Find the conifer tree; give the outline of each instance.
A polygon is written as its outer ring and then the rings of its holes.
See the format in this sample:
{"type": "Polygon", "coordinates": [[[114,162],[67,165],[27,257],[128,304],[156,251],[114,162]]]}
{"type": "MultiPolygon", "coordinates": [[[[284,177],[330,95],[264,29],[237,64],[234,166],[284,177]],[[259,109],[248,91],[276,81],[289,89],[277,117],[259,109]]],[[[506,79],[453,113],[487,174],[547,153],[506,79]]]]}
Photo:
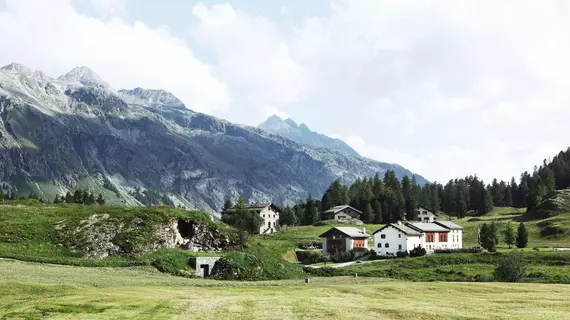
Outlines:
{"type": "Polygon", "coordinates": [[[68,203],[74,203],[74,196],[69,192],[67,192],[65,196],[65,202],[68,203]]]}
{"type": "Polygon", "coordinates": [[[231,199],[228,198],[224,203],[223,207],[223,211],[226,211],[232,208],[233,208],[233,204],[231,200],[231,199]]]}
{"type": "Polygon", "coordinates": [[[362,211],[361,220],[365,223],[371,223],[373,220],[373,210],[371,205],[368,201],[364,206],[364,210],[362,211]]]}
{"type": "Polygon", "coordinates": [[[104,205],[105,203],[105,201],[102,194],[99,194],[96,201],[99,205],[104,205]]]}
{"type": "Polygon", "coordinates": [[[383,215],[382,206],[380,202],[376,199],[377,200],[374,200],[372,204],[372,208],[374,213],[374,223],[379,224],[381,224],[383,221],[383,215]]]}
{"type": "Polygon", "coordinates": [[[516,234],[514,228],[511,223],[512,222],[508,222],[505,226],[504,233],[504,240],[506,244],[507,244],[509,249],[515,244],[516,236],[516,234]]]}
{"type": "Polygon", "coordinates": [[[304,224],[307,225],[311,225],[319,220],[318,215],[317,208],[316,210],[315,202],[311,194],[309,194],[308,198],[307,198],[305,207],[304,224]]]}
{"type": "Polygon", "coordinates": [[[528,232],[526,228],[522,222],[521,222],[518,227],[515,241],[515,245],[519,248],[523,248],[527,247],[528,243],[528,232]]]}

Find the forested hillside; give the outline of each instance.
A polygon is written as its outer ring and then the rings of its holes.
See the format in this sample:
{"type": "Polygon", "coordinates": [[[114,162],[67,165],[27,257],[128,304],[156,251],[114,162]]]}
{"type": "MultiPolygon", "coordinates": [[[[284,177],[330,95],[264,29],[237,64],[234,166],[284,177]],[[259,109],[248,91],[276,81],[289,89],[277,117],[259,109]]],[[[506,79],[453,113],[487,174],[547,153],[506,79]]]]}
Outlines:
{"type": "Polygon", "coordinates": [[[331,183],[321,200],[315,200],[311,197],[291,208],[285,208],[281,221],[286,224],[310,224],[320,219],[315,211],[322,212],[336,205],[349,204],[363,212],[361,219],[366,223],[387,223],[403,219],[416,220],[415,208],[420,205],[434,212],[441,212],[461,218],[469,214],[481,215],[490,212],[494,206],[522,208],[527,208],[530,216],[545,217],[544,210],[536,210],[542,202],[548,201],[549,205],[561,196],[552,192],[570,187],[570,148],[561,152],[550,161],[544,160],[542,165],[534,167],[532,174],[526,171],[522,173],[518,181],[513,177],[510,182],[494,180],[487,184],[475,175],[449,180],[445,185],[435,182],[419,186],[414,177],[405,176],[399,181],[393,171],[387,171],[382,180],[378,173],[372,178],[357,179],[350,187],[344,185],[338,179],[331,183]]]}

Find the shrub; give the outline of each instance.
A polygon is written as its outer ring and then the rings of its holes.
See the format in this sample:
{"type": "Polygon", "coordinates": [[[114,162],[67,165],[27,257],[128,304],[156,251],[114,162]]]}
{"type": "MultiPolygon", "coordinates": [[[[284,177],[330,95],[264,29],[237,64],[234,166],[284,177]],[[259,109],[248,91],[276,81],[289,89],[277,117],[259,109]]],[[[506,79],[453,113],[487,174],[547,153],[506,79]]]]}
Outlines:
{"type": "Polygon", "coordinates": [[[260,260],[255,256],[247,253],[237,252],[229,253],[219,259],[215,264],[211,273],[212,278],[230,280],[258,280],[262,278],[262,269],[260,260]]]}
{"type": "Polygon", "coordinates": [[[310,264],[314,264],[316,263],[329,261],[328,257],[321,255],[323,254],[319,251],[296,251],[297,260],[303,264],[305,265],[310,264]]]}
{"type": "Polygon", "coordinates": [[[443,254],[462,253],[481,253],[483,249],[479,248],[462,248],[460,249],[438,249],[434,250],[434,253],[443,254]]]}
{"type": "Polygon", "coordinates": [[[347,252],[340,252],[338,251],[331,255],[331,260],[336,263],[353,261],[355,257],[355,254],[353,250],[351,250],[347,252]]]}
{"type": "Polygon", "coordinates": [[[304,271],[308,274],[320,277],[331,277],[339,275],[339,270],[335,268],[329,267],[314,268],[312,267],[306,267],[302,270],[304,271]]]}
{"type": "Polygon", "coordinates": [[[427,252],[426,251],[424,248],[421,247],[417,247],[412,250],[411,249],[410,254],[409,252],[410,257],[420,257],[425,256],[427,252]]]}
{"type": "Polygon", "coordinates": [[[505,282],[517,282],[521,281],[524,276],[527,262],[522,254],[517,253],[515,254],[510,254],[502,258],[498,263],[494,272],[494,276],[497,280],[505,282]]]}
{"type": "Polygon", "coordinates": [[[547,275],[542,272],[533,272],[535,273],[530,273],[526,276],[529,278],[545,278],[546,276],[547,275]]]}
{"type": "Polygon", "coordinates": [[[301,249],[305,250],[318,249],[322,249],[322,241],[318,240],[307,240],[300,243],[299,242],[298,248],[301,249]]]}
{"type": "Polygon", "coordinates": [[[408,255],[408,251],[398,251],[396,254],[397,257],[400,258],[404,258],[408,257],[409,253],[408,255]]]}

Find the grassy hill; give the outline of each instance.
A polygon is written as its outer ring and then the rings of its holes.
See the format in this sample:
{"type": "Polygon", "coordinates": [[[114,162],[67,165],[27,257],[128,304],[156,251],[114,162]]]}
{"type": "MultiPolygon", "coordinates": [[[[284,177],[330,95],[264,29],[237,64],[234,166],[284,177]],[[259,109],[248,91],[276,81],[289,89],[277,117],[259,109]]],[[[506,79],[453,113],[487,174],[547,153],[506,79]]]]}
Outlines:
{"type": "Polygon", "coordinates": [[[0,203],[0,257],[22,260],[82,266],[103,267],[119,267],[158,264],[167,261],[184,266],[189,256],[197,254],[177,249],[162,249],[144,254],[124,254],[101,259],[85,259],[83,253],[69,248],[65,243],[81,244],[86,239],[74,239],[86,236],[77,230],[102,227],[110,229],[122,228],[122,232],[118,234],[115,241],[121,245],[131,248],[144,247],[152,244],[155,239],[154,233],[159,226],[173,219],[182,219],[206,225],[216,230],[232,232],[225,224],[212,221],[208,213],[187,211],[168,207],[140,207],[84,205],[74,204],[43,204],[33,200],[24,201],[7,201],[0,203]],[[85,222],[94,216],[104,216],[106,225],[96,225],[99,221],[85,229],[85,222]]]}

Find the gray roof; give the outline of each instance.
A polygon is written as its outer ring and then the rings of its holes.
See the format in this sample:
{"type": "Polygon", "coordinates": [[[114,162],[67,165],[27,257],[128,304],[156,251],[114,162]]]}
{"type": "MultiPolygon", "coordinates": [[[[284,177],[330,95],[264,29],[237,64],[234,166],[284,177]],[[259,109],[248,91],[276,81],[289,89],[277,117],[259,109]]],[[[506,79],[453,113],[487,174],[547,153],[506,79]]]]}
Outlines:
{"type": "Polygon", "coordinates": [[[449,229],[454,230],[458,230],[463,229],[463,227],[456,224],[450,221],[435,221],[434,223],[441,225],[449,229]]]}
{"type": "Polygon", "coordinates": [[[422,233],[407,226],[403,224],[395,224],[391,223],[384,226],[373,233],[374,234],[390,226],[395,228],[399,230],[405,234],[411,236],[420,236],[423,234],[422,233]]]}
{"type": "Polygon", "coordinates": [[[333,227],[324,233],[318,236],[320,237],[324,237],[330,232],[335,229],[341,232],[350,237],[355,238],[366,238],[370,237],[370,235],[357,228],[353,227],[333,227]]]}
{"type": "Polygon", "coordinates": [[[323,212],[324,213],[331,213],[335,214],[338,212],[343,210],[347,208],[350,208],[355,211],[361,214],[362,212],[357,209],[354,208],[348,205],[340,205],[331,208],[323,212]]]}
{"type": "Polygon", "coordinates": [[[410,223],[406,224],[408,226],[414,229],[419,230],[425,232],[449,232],[449,229],[438,224],[434,223],[427,223],[418,222],[414,223],[410,223]]]}

